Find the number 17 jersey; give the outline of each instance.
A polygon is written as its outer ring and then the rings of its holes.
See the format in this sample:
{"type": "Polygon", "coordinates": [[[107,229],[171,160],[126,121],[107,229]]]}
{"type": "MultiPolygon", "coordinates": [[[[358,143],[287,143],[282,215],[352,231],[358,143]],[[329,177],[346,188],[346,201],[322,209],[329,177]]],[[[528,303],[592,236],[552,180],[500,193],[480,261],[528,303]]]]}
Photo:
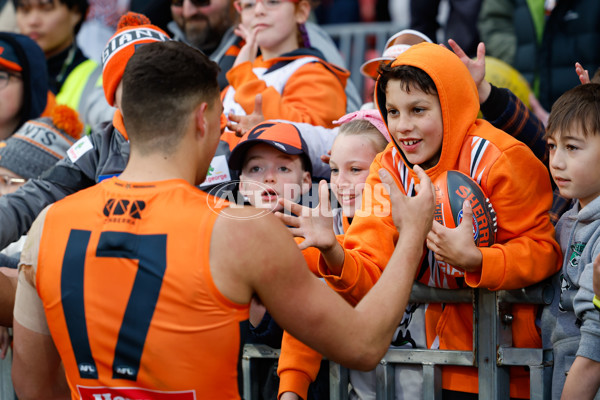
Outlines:
{"type": "Polygon", "coordinates": [[[213,283],[209,263],[211,232],[218,213],[227,204],[213,205],[219,201],[181,180],[142,183],[128,183],[115,178],[61,200],[49,208],[44,221],[39,250],[36,286],[44,307],[49,329],[64,364],[68,381],[74,398],[97,400],[136,400],[238,399],[237,366],[240,348],[239,322],[248,318],[248,306],[234,303],[223,296],[213,283]]]}

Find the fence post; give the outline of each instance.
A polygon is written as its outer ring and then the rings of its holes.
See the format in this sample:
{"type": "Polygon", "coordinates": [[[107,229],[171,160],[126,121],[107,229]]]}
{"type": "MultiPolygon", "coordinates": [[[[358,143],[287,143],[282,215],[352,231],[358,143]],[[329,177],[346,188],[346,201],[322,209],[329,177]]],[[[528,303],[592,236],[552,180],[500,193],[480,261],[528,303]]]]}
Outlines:
{"type": "Polygon", "coordinates": [[[499,367],[497,361],[498,350],[500,346],[512,346],[510,324],[503,324],[500,318],[512,319],[510,314],[504,314],[498,309],[497,293],[484,289],[478,289],[476,297],[476,316],[478,324],[477,332],[473,333],[477,335],[477,357],[479,381],[479,393],[482,398],[493,400],[509,400],[509,370],[505,367],[499,367]]]}

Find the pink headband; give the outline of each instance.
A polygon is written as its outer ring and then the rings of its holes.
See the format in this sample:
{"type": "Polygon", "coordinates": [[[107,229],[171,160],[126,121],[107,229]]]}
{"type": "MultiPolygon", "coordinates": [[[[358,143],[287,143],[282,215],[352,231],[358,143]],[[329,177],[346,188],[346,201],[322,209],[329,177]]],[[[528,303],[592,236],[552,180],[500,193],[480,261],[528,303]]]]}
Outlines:
{"type": "Polygon", "coordinates": [[[361,110],[350,113],[343,116],[339,119],[332,122],[335,124],[343,124],[351,121],[357,119],[361,120],[365,120],[369,122],[377,128],[386,139],[389,143],[391,141],[389,133],[385,124],[381,117],[379,111],[374,109],[367,110],[361,110]]]}

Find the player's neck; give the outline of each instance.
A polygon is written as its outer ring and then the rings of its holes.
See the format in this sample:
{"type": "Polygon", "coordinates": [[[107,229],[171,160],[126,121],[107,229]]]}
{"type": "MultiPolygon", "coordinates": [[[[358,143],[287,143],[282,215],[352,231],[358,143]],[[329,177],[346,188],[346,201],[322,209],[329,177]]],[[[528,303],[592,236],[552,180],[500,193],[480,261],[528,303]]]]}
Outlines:
{"type": "Polygon", "coordinates": [[[193,185],[195,184],[196,175],[193,169],[174,154],[170,156],[166,156],[162,154],[139,155],[134,151],[132,151],[127,166],[119,178],[125,181],[132,182],[150,182],[177,179],[183,179],[193,185]]]}

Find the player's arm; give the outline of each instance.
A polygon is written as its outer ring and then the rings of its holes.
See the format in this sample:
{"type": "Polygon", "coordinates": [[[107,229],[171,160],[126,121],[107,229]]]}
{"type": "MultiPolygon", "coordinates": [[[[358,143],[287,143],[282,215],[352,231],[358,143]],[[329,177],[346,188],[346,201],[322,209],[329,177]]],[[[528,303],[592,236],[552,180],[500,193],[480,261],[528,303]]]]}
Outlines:
{"type": "Polygon", "coordinates": [[[8,327],[12,326],[12,312],[14,305],[14,300],[16,288],[16,280],[8,276],[2,272],[0,272],[0,326],[8,327]]]}
{"type": "Polygon", "coordinates": [[[593,399],[600,387],[600,363],[585,357],[577,356],[568,372],[562,394],[561,399],[593,399]]]}
{"type": "Polygon", "coordinates": [[[19,270],[19,279],[15,300],[14,321],[13,326],[14,334],[12,375],[14,388],[19,400],[36,399],[71,399],[70,392],[58,352],[50,335],[47,324],[42,303],[35,288],[35,269],[45,210],[33,224],[22,252],[21,263],[19,270]]]}
{"type": "Polygon", "coordinates": [[[386,351],[407,304],[415,273],[423,251],[423,241],[430,228],[433,214],[433,193],[429,179],[421,168],[416,167],[423,188],[417,196],[410,198],[403,195],[386,171],[384,182],[391,185],[393,218],[396,225],[403,228],[403,235],[399,239],[384,273],[386,278],[380,280],[357,306],[353,308],[308,271],[302,256],[286,227],[271,215],[252,220],[238,220],[229,217],[247,218],[254,210],[232,209],[225,210],[231,215],[220,216],[214,226],[211,245],[211,269],[216,285],[225,296],[238,303],[247,303],[253,294],[257,294],[278,323],[291,334],[332,360],[352,368],[366,370],[374,368],[386,351]],[[229,249],[232,242],[240,245],[235,255],[229,249]]]}
{"type": "Polygon", "coordinates": [[[65,375],[58,352],[50,335],[38,333],[27,328],[15,321],[13,327],[14,336],[12,377],[15,391],[19,400],[56,399],[71,399],[70,391],[66,381],[65,375]]]}

